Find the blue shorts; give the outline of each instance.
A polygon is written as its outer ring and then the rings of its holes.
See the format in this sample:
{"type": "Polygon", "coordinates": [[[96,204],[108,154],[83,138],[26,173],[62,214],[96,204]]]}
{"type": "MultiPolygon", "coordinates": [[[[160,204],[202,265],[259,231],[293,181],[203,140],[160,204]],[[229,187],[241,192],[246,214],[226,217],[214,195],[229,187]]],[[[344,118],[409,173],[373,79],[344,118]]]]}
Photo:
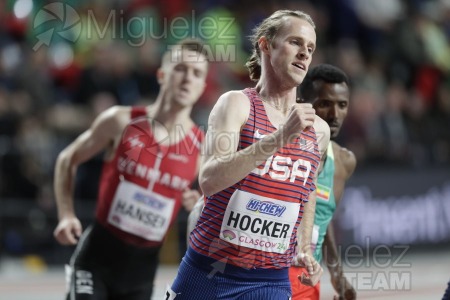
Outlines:
{"type": "Polygon", "coordinates": [[[180,265],[177,276],[170,290],[166,292],[166,300],[190,300],[194,299],[203,300],[225,299],[254,300],[288,300],[291,296],[291,289],[289,280],[273,280],[267,281],[257,280],[253,280],[224,276],[221,272],[209,271],[195,266],[185,257],[180,265]]]}

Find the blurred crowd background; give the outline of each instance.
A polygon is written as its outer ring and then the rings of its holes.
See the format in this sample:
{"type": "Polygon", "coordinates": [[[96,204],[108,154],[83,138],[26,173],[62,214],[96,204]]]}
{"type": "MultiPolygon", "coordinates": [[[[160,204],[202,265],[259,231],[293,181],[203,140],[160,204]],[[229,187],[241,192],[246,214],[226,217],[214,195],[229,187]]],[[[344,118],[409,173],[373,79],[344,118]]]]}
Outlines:
{"type": "MultiPolygon", "coordinates": [[[[113,105],[136,105],[152,103],[159,89],[155,76],[163,51],[182,37],[201,37],[210,46],[213,54],[207,89],[193,111],[193,118],[206,129],[208,114],[222,92],[253,85],[244,66],[251,49],[248,39],[252,28],[277,9],[297,9],[310,13],[317,26],[317,47],[312,64],[331,63],[343,69],[352,79],[352,95],[349,114],[338,140],[357,155],[359,171],[386,166],[416,172],[426,167],[450,167],[450,0],[303,0],[299,1],[177,0],[154,1],[150,0],[94,0],[54,2],[38,0],[0,0],[2,7],[0,11],[0,200],[0,255],[41,254],[50,262],[59,260],[50,249],[62,249],[52,240],[52,231],[57,220],[52,186],[54,162],[60,150],[86,129],[100,112],[113,105]]],[[[81,167],[77,178],[76,199],[90,207],[81,218],[92,217],[101,160],[99,156],[81,167]]]]}

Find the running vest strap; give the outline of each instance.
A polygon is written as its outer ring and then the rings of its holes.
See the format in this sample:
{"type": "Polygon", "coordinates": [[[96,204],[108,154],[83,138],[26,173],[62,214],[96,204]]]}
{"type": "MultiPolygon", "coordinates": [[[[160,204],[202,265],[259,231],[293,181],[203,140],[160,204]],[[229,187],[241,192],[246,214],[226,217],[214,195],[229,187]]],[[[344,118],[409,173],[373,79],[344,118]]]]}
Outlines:
{"type": "Polygon", "coordinates": [[[328,225],[331,221],[336,208],[336,204],[333,189],[335,167],[332,143],[328,143],[327,156],[323,169],[320,173],[317,180],[316,203],[315,217],[312,240],[312,246],[314,250],[314,257],[319,263],[322,259],[322,248],[328,225]]]}

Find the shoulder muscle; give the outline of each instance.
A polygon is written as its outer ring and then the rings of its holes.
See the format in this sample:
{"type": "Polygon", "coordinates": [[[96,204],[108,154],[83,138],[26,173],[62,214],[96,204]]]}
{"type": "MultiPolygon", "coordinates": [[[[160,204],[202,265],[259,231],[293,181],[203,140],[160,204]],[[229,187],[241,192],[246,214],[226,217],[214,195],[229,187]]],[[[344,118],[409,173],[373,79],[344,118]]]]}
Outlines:
{"type": "Polygon", "coordinates": [[[223,130],[230,130],[234,129],[239,128],[245,123],[248,117],[250,110],[250,103],[247,97],[240,91],[231,91],[224,94],[220,97],[215,105],[212,110],[209,119],[209,123],[210,127],[209,129],[222,131],[223,130]]]}
{"type": "Polygon", "coordinates": [[[341,163],[345,169],[348,178],[352,175],[356,167],[357,162],[354,153],[348,149],[337,144],[337,143],[333,142],[333,149],[334,153],[338,156],[341,163]]]}

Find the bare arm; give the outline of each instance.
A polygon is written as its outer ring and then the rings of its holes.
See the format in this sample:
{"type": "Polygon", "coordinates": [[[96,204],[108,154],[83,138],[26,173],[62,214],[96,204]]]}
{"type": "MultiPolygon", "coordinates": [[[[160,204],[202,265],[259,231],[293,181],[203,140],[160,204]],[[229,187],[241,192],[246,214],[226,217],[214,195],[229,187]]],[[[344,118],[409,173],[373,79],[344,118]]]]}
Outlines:
{"type": "Polygon", "coordinates": [[[305,204],[304,209],[303,216],[299,227],[298,234],[298,248],[299,252],[312,256],[313,254],[311,248],[312,231],[314,224],[314,218],[316,202],[316,190],[310,193],[308,200],[308,203],[305,204]]]}
{"type": "Polygon", "coordinates": [[[356,299],[356,292],[352,286],[345,277],[339,255],[336,245],[333,224],[329,223],[322,248],[323,256],[325,257],[325,261],[330,274],[331,282],[335,290],[338,294],[340,299],[356,299]]]}
{"type": "Polygon", "coordinates": [[[325,262],[328,269],[332,277],[336,274],[342,272],[342,267],[340,262],[340,258],[338,254],[336,245],[334,237],[334,230],[331,222],[327,229],[327,231],[324,239],[324,243],[322,249],[323,255],[326,259],[325,262]]]}
{"type": "Polygon", "coordinates": [[[307,269],[308,275],[303,274],[299,279],[302,284],[310,286],[315,286],[319,281],[323,273],[323,270],[319,263],[314,259],[313,254],[311,250],[311,243],[312,231],[314,223],[315,204],[316,192],[314,191],[310,194],[308,203],[305,205],[302,220],[298,232],[298,257],[295,258],[296,263],[293,264],[303,266],[307,269]],[[300,264],[297,263],[300,261],[300,264]]]}
{"type": "MultiPolygon", "coordinates": [[[[193,230],[194,229],[199,218],[202,210],[204,206],[204,197],[197,192],[199,194],[198,195],[191,210],[189,210],[189,213],[187,223],[187,243],[189,247],[189,238],[190,234],[193,230]]],[[[197,174],[199,170],[201,165],[201,161],[199,158],[197,165],[197,174]]]]}
{"type": "MultiPolygon", "coordinates": [[[[335,168],[333,192],[335,197],[336,206],[338,206],[342,197],[346,181],[350,178],[354,171],[356,166],[356,158],[352,152],[340,146],[333,141],[333,150],[335,154],[335,168]]],[[[335,241],[333,223],[331,222],[328,226],[322,250],[329,270],[331,274],[339,272],[336,271],[342,271],[342,269],[339,258],[335,241]]]]}
{"type": "MultiPolygon", "coordinates": [[[[201,194],[197,189],[190,189],[189,187],[183,192],[182,197],[182,203],[187,212],[191,212],[192,210],[195,206],[201,194]]],[[[197,161],[196,172],[196,178],[197,178],[200,166],[201,160],[199,154],[199,157],[197,161]]],[[[189,235],[189,230],[188,233],[189,235]]]]}
{"type": "Polygon", "coordinates": [[[234,184],[245,177],[255,168],[276,152],[280,148],[287,144],[291,139],[298,136],[302,130],[313,124],[314,110],[310,104],[297,104],[293,106],[285,123],[280,129],[242,150],[237,151],[241,129],[248,117],[250,109],[250,102],[242,92],[230,92],[221,96],[210,114],[208,131],[206,137],[204,152],[199,178],[200,187],[206,196],[216,193],[234,184]]]}
{"type": "MultiPolygon", "coordinates": [[[[319,264],[314,260],[311,246],[312,234],[314,223],[316,200],[316,189],[309,195],[308,201],[305,205],[302,220],[299,227],[297,235],[298,239],[298,252],[303,263],[308,268],[309,277],[302,276],[301,281],[304,284],[314,286],[319,281],[323,271],[319,264]]],[[[320,164],[315,173],[314,179],[314,183],[316,186],[319,170],[323,167],[324,158],[326,154],[326,150],[330,141],[330,133],[329,126],[323,120],[316,116],[314,127],[316,132],[319,151],[321,154],[321,159],[320,164]]],[[[298,261],[299,257],[295,259],[298,261]]]]}
{"type": "MultiPolygon", "coordinates": [[[[309,255],[312,255],[311,246],[312,232],[314,224],[315,209],[316,203],[316,192],[315,190],[309,194],[308,203],[305,204],[302,220],[299,228],[298,235],[298,244],[300,248],[298,250],[309,255]]],[[[314,180],[314,184],[316,184],[319,171],[323,166],[325,155],[326,157],[326,150],[330,141],[330,130],[328,124],[320,118],[316,116],[314,124],[314,130],[315,128],[318,144],[319,152],[321,155],[321,159],[320,164],[318,168],[315,173],[314,180]]]]}
{"type": "MultiPolygon", "coordinates": [[[[326,264],[331,276],[331,281],[334,288],[339,295],[345,299],[356,299],[356,292],[344,276],[341,261],[337,250],[334,232],[333,224],[332,222],[328,225],[322,249],[323,255],[326,259],[326,264]]],[[[352,152],[340,146],[333,142],[333,150],[335,153],[335,162],[336,166],[335,173],[335,183],[333,189],[337,206],[338,206],[342,197],[346,181],[350,178],[354,171],[356,166],[356,158],[352,152]]]]}
{"type": "Polygon", "coordinates": [[[77,239],[81,234],[82,229],[79,221],[75,215],[73,202],[74,182],[78,166],[82,163],[88,160],[109,146],[112,146],[114,139],[120,131],[120,127],[117,120],[117,108],[111,108],[98,116],[90,128],[83,133],[74,141],[63,150],[58,156],[56,163],[54,177],[54,189],[58,213],[59,222],[57,227],[54,232],[54,236],[60,243],[64,245],[77,243],[77,239]]]}

